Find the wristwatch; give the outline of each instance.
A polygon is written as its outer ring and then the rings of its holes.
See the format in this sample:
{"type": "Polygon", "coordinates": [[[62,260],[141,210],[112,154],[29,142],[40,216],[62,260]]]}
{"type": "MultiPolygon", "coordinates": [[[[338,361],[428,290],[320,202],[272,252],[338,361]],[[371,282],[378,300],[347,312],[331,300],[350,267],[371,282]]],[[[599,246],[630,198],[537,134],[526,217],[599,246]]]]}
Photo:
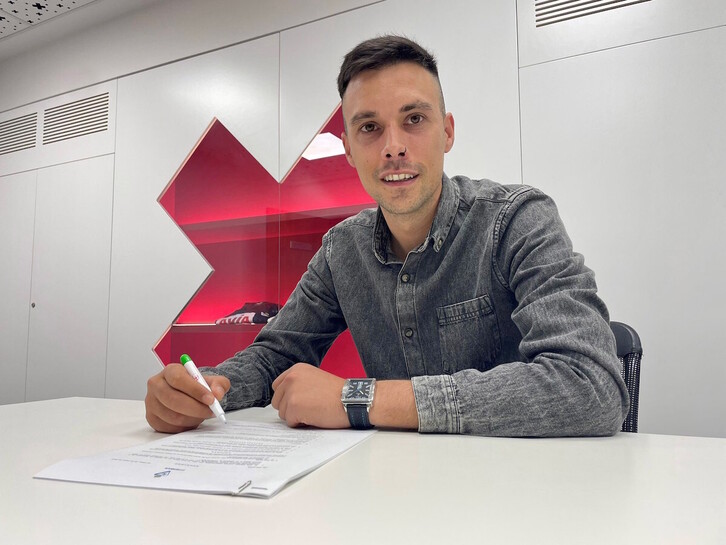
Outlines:
{"type": "Polygon", "coordinates": [[[369,429],[373,427],[370,423],[368,414],[373,402],[376,379],[370,378],[354,378],[352,379],[347,379],[343,388],[341,399],[343,406],[347,413],[352,428],[357,429],[369,429]]]}

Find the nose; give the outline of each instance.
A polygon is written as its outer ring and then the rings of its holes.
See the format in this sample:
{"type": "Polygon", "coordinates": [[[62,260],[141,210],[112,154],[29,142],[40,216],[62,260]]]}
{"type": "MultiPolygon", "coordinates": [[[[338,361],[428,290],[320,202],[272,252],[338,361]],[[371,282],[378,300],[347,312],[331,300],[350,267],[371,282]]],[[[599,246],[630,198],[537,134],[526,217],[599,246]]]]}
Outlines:
{"type": "Polygon", "coordinates": [[[384,148],[383,147],[382,153],[387,160],[393,159],[395,157],[402,158],[406,156],[407,148],[403,143],[396,132],[389,130],[384,148]]]}
{"type": "MultiPolygon", "coordinates": [[[[402,150],[398,151],[397,156],[402,158],[405,157],[405,156],[407,152],[407,148],[404,146],[402,150]]],[[[385,152],[386,159],[392,159],[394,155],[394,154],[393,152],[392,154],[390,150],[385,152]]]]}

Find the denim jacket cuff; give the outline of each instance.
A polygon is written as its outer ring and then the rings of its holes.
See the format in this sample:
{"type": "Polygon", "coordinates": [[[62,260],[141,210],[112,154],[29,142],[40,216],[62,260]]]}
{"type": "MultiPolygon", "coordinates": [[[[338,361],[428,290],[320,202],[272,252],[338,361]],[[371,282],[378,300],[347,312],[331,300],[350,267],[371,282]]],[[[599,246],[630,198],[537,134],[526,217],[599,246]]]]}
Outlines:
{"type": "Polygon", "coordinates": [[[453,378],[448,375],[439,375],[437,376],[418,376],[412,378],[412,383],[419,422],[419,433],[460,433],[460,419],[453,378]]]}

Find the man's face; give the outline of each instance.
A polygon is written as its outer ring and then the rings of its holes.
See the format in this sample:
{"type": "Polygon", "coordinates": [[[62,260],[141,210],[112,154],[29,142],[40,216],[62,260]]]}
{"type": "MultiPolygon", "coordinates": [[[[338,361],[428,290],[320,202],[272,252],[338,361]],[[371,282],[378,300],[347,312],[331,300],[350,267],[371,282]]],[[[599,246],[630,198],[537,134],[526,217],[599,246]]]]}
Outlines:
{"type": "Polygon", "coordinates": [[[343,98],[343,114],[346,124],[346,131],[342,136],[348,162],[355,168],[366,191],[381,207],[387,219],[430,221],[435,213],[441,191],[444,156],[454,144],[454,124],[452,115],[441,112],[440,92],[437,80],[425,69],[414,63],[403,62],[380,69],[363,72],[351,80],[343,98]]]}

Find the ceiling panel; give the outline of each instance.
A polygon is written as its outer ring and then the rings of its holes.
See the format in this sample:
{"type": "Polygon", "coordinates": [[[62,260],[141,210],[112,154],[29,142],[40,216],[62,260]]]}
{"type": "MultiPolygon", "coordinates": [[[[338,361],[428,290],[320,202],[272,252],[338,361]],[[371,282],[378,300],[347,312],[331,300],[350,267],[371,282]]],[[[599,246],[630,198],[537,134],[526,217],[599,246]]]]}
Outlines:
{"type": "Polygon", "coordinates": [[[48,1],[0,0],[0,39],[33,26],[37,24],[66,13],[81,6],[91,3],[97,0],[60,0],[48,1]]]}

